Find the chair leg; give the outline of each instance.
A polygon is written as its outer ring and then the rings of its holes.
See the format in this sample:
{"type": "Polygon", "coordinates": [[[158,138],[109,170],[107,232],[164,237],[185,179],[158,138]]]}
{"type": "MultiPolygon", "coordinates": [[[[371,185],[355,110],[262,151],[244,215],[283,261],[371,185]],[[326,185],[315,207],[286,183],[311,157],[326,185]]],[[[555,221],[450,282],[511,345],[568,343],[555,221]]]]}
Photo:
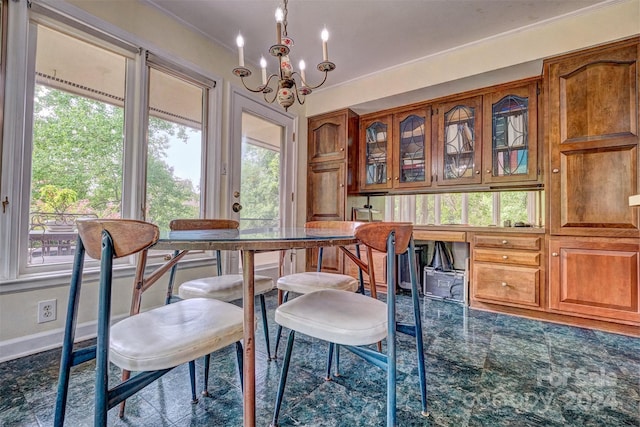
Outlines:
{"type": "Polygon", "coordinates": [[[328,352],[327,365],[327,369],[325,379],[327,381],[331,381],[331,369],[334,351],[335,344],[331,342],[329,344],[328,352]]]}
{"type": "MultiPolygon", "coordinates": [[[[280,339],[282,334],[282,326],[278,325],[276,336],[276,340],[273,359],[274,358],[275,360],[277,357],[280,339]]],[[[289,295],[289,291],[285,291],[282,299],[282,303],[286,303],[288,299],[289,295]]]]}
{"type": "Polygon", "coordinates": [[[242,345],[240,341],[239,341],[237,342],[236,343],[236,353],[238,365],[239,375],[240,380],[241,390],[243,390],[243,349],[242,345]]]}
{"type": "Polygon", "coordinates": [[[261,310],[262,320],[264,332],[267,354],[268,357],[267,360],[271,360],[270,342],[269,335],[268,322],[267,315],[265,298],[264,294],[259,295],[261,310]]]}
{"type": "MultiPolygon", "coordinates": [[[[209,370],[210,366],[210,360],[211,356],[212,355],[208,354],[204,356],[204,376],[203,383],[204,381],[203,387],[202,396],[209,397],[210,395],[208,391],[209,370]]],[[[192,390],[194,387],[194,383],[192,383],[192,390]]]]}
{"type": "Polygon", "coordinates": [[[78,239],[76,254],[74,260],[73,274],[71,280],[68,307],[65,324],[65,330],[61,358],[55,410],[54,426],[61,427],[64,423],[68,393],[70,371],[73,361],[73,345],[75,334],[75,329],[77,318],[77,310],[79,301],[84,257],[84,248],[81,241],[78,239]]]}
{"type": "Polygon", "coordinates": [[[287,377],[291,356],[293,346],[295,337],[295,331],[291,330],[288,340],[279,384],[274,411],[273,419],[269,427],[278,427],[278,420],[284,393],[287,377]]]}
{"type": "Polygon", "coordinates": [[[429,416],[427,405],[426,377],[425,368],[424,345],[423,341],[420,305],[416,274],[417,269],[415,264],[415,253],[413,240],[411,240],[409,247],[409,267],[411,274],[411,288],[415,327],[416,346],[421,397],[422,411],[422,416],[429,416]]]}
{"type": "Polygon", "coordinates": [[[191,384],[192,399],[191,403],[194,404],[198,403],[198,399],[196,393],[196,388],[195,367],[195,360],[194,362],[193,360],[188,363],[189,367],[190,380],[191,384]]]}
{"type": "MultiPolygon", "coordinates": [[[[126,404],[126,400],[120,403],[119,407],[119,411],[118,415],[120,419],[124,417],[125,408],[126,404]]],[[[127,381],[130,377],[131,372],[123,369],[122,372],[121,377],[121,381],[123,382],[127,381]]]]}
{"type": "Polygon", "coordinates": [[[340,375],[339,369],[340,357],[340,345],[338,344],[336,344],[335,349],[335,365],[334,376],[339,377],[340,375]]]}

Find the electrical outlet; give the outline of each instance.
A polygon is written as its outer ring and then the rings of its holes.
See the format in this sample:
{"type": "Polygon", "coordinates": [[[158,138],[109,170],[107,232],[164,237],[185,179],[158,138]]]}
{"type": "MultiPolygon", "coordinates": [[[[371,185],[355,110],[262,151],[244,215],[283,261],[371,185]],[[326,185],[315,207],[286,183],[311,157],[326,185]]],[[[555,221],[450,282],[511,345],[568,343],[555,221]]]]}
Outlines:
{"type": "Polygon", "coordinates": [[[37,323],[43,323],[53,321],[55,321],[57,317],[57,299],[41,301],[38,302],[37,323]]]}

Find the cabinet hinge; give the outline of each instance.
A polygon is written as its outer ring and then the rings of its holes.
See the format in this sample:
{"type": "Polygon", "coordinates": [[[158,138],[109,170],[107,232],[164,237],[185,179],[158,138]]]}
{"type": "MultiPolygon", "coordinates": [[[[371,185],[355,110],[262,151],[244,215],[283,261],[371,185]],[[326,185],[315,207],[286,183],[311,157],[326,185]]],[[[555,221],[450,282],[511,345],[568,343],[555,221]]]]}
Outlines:
{"type": "Polygon", "coordinates": [[[539,95],[540,95],[541,91],[539,84],[536,84],[536,94],[539,95]]]}

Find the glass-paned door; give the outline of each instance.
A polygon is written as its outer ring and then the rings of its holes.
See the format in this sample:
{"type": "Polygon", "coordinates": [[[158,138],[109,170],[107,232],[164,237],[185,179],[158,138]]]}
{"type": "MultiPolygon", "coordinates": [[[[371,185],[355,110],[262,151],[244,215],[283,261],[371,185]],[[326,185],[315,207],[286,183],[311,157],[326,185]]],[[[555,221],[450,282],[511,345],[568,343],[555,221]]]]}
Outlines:
{"type": "Polygon", "coordinates": [[[528,173],[528,99],[513,95],[508,95],[492,106],[492,172],[494,176],[520,175],[528,173]]]}
{"type": "MultiPolygon", "coordinates": [[[[233,93],[232,144],[230,148],[232,154],[231,171],[231,185],[228,204],[230,209],[229,216],[239,221],[241,230],[266,227],[285,227],[293,225],[295,199],[293,178],[296,172],[293,156],[294,152],[293,133],[294,123],[292,118],[237,93],[233,93]]],[[[255,270],[261,270],[261,274],[277,274],[277,267],[280,261],[280,252],[267,252],[255,254],[255,270]]],[[[231,260],[231,271],[241,268],[241,260],[232,253],[231,260]]],[[[291,258],[287,257],[287,269],[291,258]]]]}
{"type": "Polygon", "coordinates": [[[390,148],[392,144],[391,123],[391,115],[386,115],[382,117],[374,117],[362,120],[361,137],[361,162],[363,166],[361,168],[361,188],[364,190],[370,190],[391,188],[392,184],[391,178],[392,154],[390,148]]]}
{"type": "Polygon", "coordinates": [[[430,117],[431,108],[394,114],[394,181],[393,186],[397,188],[423,188],[431,185],[430,121],[425,120],[430,117]],[[427,164],[430,168],[427,174],[427,164]]]}
{"type": "Polygon", "coordinates": [[[438,174],[438,185],[445,185],[479,183],[483,180],[480,172],[481,162],[481,132],[482,96],[458,102],[453,102],[439,107],[440,115],[439,121],[438,150],[439,155],[438,174]]]}

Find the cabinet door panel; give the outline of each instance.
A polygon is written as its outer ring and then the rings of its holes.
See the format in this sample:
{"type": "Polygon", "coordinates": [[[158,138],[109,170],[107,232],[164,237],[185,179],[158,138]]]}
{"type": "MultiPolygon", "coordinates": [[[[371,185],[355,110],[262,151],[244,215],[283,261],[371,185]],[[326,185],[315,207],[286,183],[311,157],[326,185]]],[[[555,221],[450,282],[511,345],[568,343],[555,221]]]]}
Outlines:
{"type": "Polygon", "coordinates": [[[345,192],[345,167],[344,162],[330,162],[328,163],[319,163],[309,165],[308,178],[308,193],[315,195],[312,197],[308,197],[307,218],[308,221],[330,220],[344,220],[345,192]]]}
{"type": "Polygon", "coordinates": [[[551,233],[557,235],[620,237],[636,237],[638,232],[638,213],[628,207],[628,197],[638,193],[638,123],[640,116],[638,109],[638,61],[640,45],[637,38],[546,61],[544,71],[547,91],[549,155],[549,208],[551,233]]]}
{"type": "Polygon", "coordinates": [[[639,247],[637,241],[626,243],[611,239],[550,239],[550,309],[596,318],[601,317],[626,322],[640,322],[640,311],[638,265],[639,261],[638,252],[639,247]]]}
{"type": "Polygon", "coordinates": [[[560,100],[565,103],[566,107],[561,109],[560,126],[562,143],[583,139],[626,134],[637,135],[637,113],[636,62],[632,59],[624,62],[605,60],[597,60],[588,63],[575,70],[560,76],[560,100]]]}
{"type": "MultiPolygon", "coordinates": [[[[341,161],[336,162],[309,164],[308,179],[308,192],[315,197],[308,197],[307,220],[313,221],[344,220],[345,192],[345,164],[341,161]]],[[[342,272],[343,255],[339,251],[337,247],[324,248],[323,255],[323,271],[338,273],[342,272]]],[[[306,271],[315,271],[317,264],[317,249],[307,250],[306,261],[306,271]]]]}
{"type": "Polygon", "coordinates": [[[308,156],[309,162],[331,161],[344,159],[346,154],[346,132],[347,122],[346,113],[329,117],[313,119],[309,121],[308,137],[308,156]]]}
{"type": "Polygon", "coordinates": [[[562,203],[550,206],[553,227],[552,232],[560,233],[569,229],[592,228],[599,230],[607,229],[618,230],[622,233],[627,232],[632,235],[637,235],[638,217],[636,211],[628,206],[628,197],[636,193],[637,185],[637,146],[613,149],[564,152],[560,154],[560,173],[553,178],[559,182],[553,188],[559,187],[562,203]]]}

